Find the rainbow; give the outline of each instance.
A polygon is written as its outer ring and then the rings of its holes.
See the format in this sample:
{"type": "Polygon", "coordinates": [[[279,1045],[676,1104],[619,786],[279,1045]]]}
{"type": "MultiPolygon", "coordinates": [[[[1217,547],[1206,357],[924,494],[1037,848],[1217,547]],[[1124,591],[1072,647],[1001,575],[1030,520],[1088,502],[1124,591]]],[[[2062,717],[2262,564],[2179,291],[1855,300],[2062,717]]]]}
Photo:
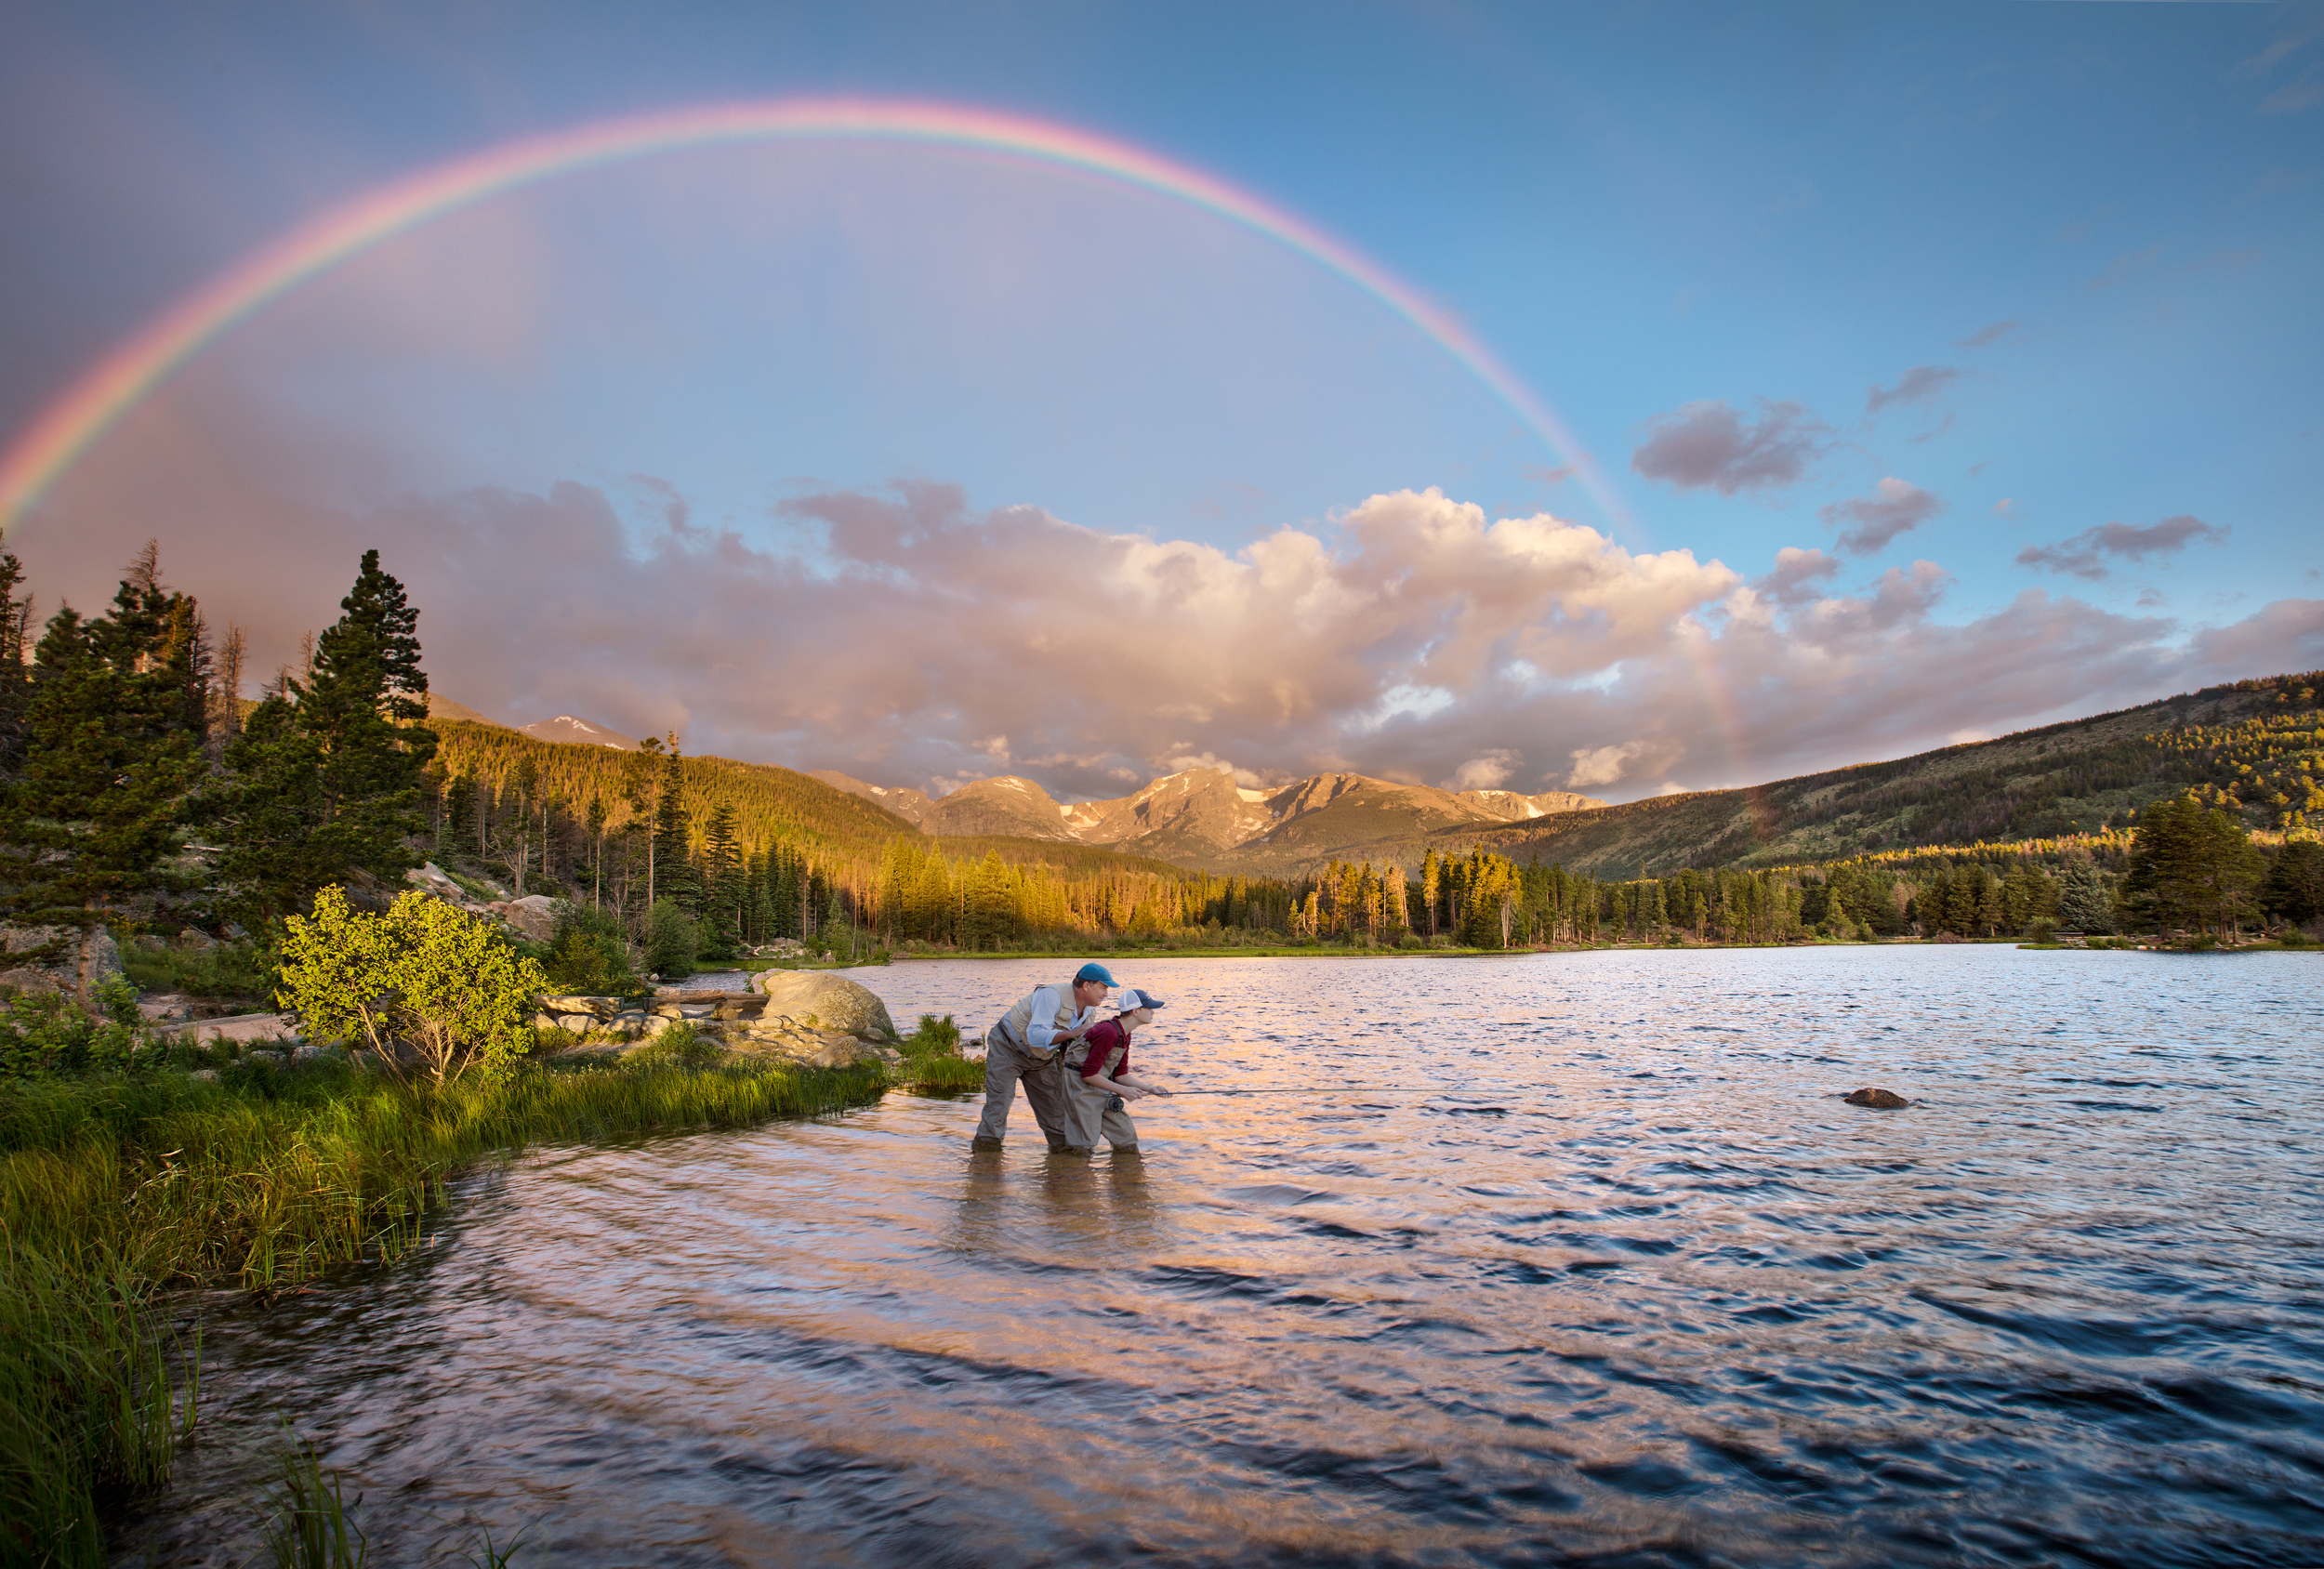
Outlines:
{"type": "Polygon", "coordinates": [[[1195,205],[1289,248],[1372,296],[1428,336],[1490,389],[1578,475],[1608,521],[1628,525],[1621,503],[1553,412],[1446,314],[1382,268],[1296,217],[1214,178],[1123,143],[1056,124],[988,111],[932,103],[862,99],[790,99],[696,107],[611,120],[509,142],[428,168],[330,209],[278,239],[180,300],[104,357],[44,410],[0,457],[0,533],[13,530],[41,495],[114,423],[217,336],[297,286],[392,236],[504,192],[573,172],[669,152],[722,143],[835,139],[930,144],[1011,155],[1099,176],[1195,205]]]}

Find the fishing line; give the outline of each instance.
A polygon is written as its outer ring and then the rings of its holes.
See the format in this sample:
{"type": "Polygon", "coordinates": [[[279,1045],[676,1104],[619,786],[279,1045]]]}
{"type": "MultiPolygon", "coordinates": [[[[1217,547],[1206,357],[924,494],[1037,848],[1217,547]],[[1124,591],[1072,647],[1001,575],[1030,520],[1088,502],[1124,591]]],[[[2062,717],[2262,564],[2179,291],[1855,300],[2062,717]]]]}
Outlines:
{"type": "Polygon", "coordinates": [[[1402,1088],[1368,1088],[1362,1087],[1329,1086],[1326,1087],[1266,1087],[1248,1088],[1219,1088],[1174,1090],[1168,1093],[1172,1097],[1201,1095],[1232,1096],[1282,1094],[1341,1093],[1373,1095],[1456,1095],[1469,1092],[1455,1089],[1402,1088]]]}

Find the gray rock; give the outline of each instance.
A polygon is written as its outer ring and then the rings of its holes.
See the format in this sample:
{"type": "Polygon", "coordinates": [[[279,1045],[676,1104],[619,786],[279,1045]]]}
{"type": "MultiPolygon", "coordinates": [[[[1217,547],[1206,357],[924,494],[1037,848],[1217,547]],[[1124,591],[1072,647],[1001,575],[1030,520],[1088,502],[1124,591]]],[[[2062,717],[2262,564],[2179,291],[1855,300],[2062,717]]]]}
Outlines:
{"type": "Polygon", "coordinates": [[[1866,1088],[1857,1090],[1844,1098],[1844,1103],[1866,1108],[1883,1110],[1903,1109],[1912,1104],[1909,1101],[1884,1088],[1866,1088]]]}
{"type": "Polygon", "coordinates": [[[558,1016],[548,1012],[535,1012],[527,1021],[527,1026],[535,1030],[556,1028],[560,1023],[558,1016]]]}
{"type": "Polygon", "coordinates": [[[574,1034],[584,1034],[598,1027],[600,1022],[594,1013],[566,1013],[556,1016],[557,1026],[574,1034]]]}
{"type": "Polygon", "coordinates": [[[183,929],[178,935],[177,942],[179,948],[191,951],[203,951],[218,946],[217,941],[197,929],[190,927],[183,929]]]}
{"type": "Polygon", "coordinates": [[[618,1010],[621,999],[610,996],[571,995],[547,995],[538,999],[540,1007],[547,1011],[559,1014],[586,1013],[601,1019],[609,1017],[618,1010]]]}
{"type": "Polygon", "coordinates": [[[286,1054],[281,1050],[266,1049],[252,1049],[244,1053],[245,1060],[254,1062],[261,1062],[279,1067],[286,1061],[286,1054]]]}
{"type": "Polygon", "coordinates": [[[548,942],[553,935],[555,901],[544,895],[528,895],[521,899],[493,903],[485,906],[525,936],[536,942],[548,942]]]}
{"type": "Polygon", "coordinates": [[[0,954],[18,960],[11,965],[0,959],[0,982],[23,992],[70,995],[85,1006],[95,1007],[100,990],[108,982],[125,980],[119,949],[110,932],[101,927],[0,925],[0,954]]]}
{"type": "Polygon", "coordinates": [[[218,1070],[210,1068],[193,1070],[190,1076],[196,1081],[211,1084],[219,1084],[221,1075],[218,1070]]]}
{"type": "Polygon", "coordinates": [[[768,997],[764,1015],[769,1022],[786,1014],[799,1023],[842,1032],[875,1044],[894,1040],[898,1035],[883,1000],[861,984],[831,973],[770,970],[758,977],[757,987],[768,997]]]}

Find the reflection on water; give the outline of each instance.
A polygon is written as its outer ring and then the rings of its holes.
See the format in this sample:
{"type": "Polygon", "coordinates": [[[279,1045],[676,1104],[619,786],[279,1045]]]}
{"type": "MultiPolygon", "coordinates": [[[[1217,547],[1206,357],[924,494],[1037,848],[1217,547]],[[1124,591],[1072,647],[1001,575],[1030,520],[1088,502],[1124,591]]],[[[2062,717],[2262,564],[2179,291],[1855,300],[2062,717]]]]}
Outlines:
{"type": "MultiPolygon", "coordinates": [[[[528,1533],[520,1564],[1223,1562],[2286,1563],[2324,1558],[2324,1325],[2319,968],[2302,955],[2190,957],[1952,947],[1444,959],[1123,962],[1122,977],[1172,1000],[1140,1045],[1141,1069],[1189,1088],[1268,1090],[1141,1103],[1142,1158],[1049,1156],[1028,1122],[999,1155],[967,1151],[978,1103],[905,1096],[828,1121],[540,1154],[468,1182],[425,1252],[211,1325],[208,1426],[165,1507],[122,1537],[124,1562],[226,1564],[256,1557],[247,1505],[274,1407],[324,1440],[386,1562],[461,1559],[483,1524],[528,1533]],[[1902,1114],[1847,1109],[1837,1097],[1871,1083],[1915,1099],[1902,1114]]],[[[951,962],[861,973],[900,1018],[950,1010],[973,1033],[1054,966],[951,962]]]]}

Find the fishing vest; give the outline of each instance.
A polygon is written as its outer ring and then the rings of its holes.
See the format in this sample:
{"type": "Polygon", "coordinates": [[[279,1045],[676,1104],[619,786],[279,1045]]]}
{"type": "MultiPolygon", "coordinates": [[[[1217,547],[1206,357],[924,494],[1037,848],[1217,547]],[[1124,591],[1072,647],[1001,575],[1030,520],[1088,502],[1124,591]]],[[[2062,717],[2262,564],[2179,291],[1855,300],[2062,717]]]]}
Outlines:
{"type": "Polygon", "coordinates": [[[1054,1029],[1061,1031],[1069,1029],[1075,1022],[1076,1012],[1072,997],[1074,982],[1070,981],[1047,988],[1037,988],[1018,1002],[1002,1019],[1002,1026],[1012,1043],[1024,1049],[1031,1050],[1027,1030],[1032,1022],[1035,1000],[1041,989],[1049,989],[1063,999],[1054,1018],[1054,1029]]]}

